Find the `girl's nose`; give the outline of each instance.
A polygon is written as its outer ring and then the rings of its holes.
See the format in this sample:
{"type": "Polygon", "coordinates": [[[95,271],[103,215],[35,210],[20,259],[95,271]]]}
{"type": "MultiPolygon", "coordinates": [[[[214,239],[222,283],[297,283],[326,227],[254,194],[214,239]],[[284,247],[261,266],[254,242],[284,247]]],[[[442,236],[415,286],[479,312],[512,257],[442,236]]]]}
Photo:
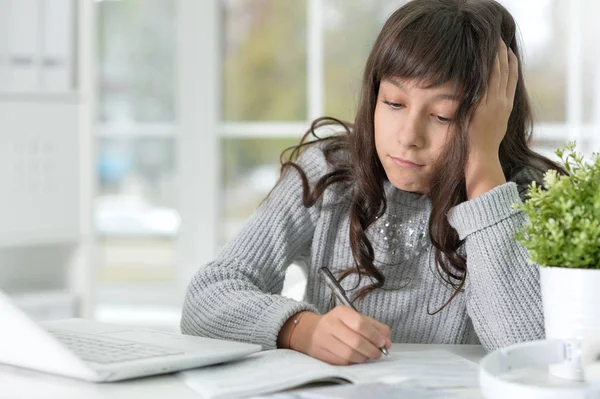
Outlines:
{"type": "Polygon", "coordinates": [[[407,115],[402,124],[398,132],[398,141],[403,147],[408,148],[414,147],[421,148],[424,144],[423,123],[417,118],[407,115]]]}

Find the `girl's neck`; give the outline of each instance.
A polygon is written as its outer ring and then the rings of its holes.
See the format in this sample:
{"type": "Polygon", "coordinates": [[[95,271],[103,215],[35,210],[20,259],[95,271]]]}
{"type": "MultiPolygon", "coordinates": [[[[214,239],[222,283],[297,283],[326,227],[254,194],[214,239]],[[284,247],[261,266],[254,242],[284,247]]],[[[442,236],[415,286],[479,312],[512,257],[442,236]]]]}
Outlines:
{"type": "Polygon", "coordinates": [[[417,208],[431,208],[431,203],[430,198],[425,194],[412,192],[401,190],[392,185],[388,180],[384,180],[384,189],[388,202],[392,202],[417,208]]]}

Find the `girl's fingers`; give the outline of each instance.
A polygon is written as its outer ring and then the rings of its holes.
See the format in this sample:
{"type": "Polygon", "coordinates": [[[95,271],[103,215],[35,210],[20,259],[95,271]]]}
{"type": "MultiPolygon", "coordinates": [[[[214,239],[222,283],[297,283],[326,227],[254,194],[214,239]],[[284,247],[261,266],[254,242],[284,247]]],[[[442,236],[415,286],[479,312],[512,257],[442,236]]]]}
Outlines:
{"type": "Polygon", "coordinates": [[[391,331],[390,327],[385,324],[379,322],[375,320],[374,321],[374,326],[379,332],[386,340],[386,346],[389,342],[391,345],[390,335],[391,337],[391,331]]]}
{"type": "MultiPolygon", "coordinates": [[[[340,321],[339,327],[334,330],[333,335],[342,342],[350,347],[354,351],[367,358],[377,358],[381,356],[381,353],[378,346],[374,344],[375,340],[379,340],[379,333],[374,337],[372,337],[361,335],[361,332],[353,330],[340,321]]],[[[384,344],[380,346],[385,345],[385,338],[383,339],[384,344]]]]}
{"type": "Polygon", "coordinates": [[[389,349],[392,347],[392,343],[390,337],[389,331],[389,327],[385,326],[387,329],[387,336],[386,334],[386,330],[385,330],[378,328],[381,334],[384,336],[389,337],[384,340],[386,341],[384,347],[388,349],[389,349]]]}
{"type": "Polygon", "coordinates": [[[327,349],[333,354],[345,361],[352,363],[363,363],[367,361],[370,357],[364,355],[357,350],[354,349],[345,342],[346,337],[339,338],[337,332],[329,338],[327,344],[327,349]]]}
{"type": "Polygon", "coordinates": [[[508,54],[509,70],[509,74],[506,94],[508,99],[513,100],[515,95],[519,75],[518,74],[518,58],[510,48],[508,54]]]}
{"type": "Polygon", "coordinates": [[[499,92],[500,76],[500,63],[499,58],[497,53],[495,59],[492,69],[489,81],[488,88],[486,95],[486,100],[496,99],[499,92]]]}
{"type": "Polygon", "coordinates": [[[386,338],[390,335],[382,335],[379,331],[376,326],[379,322],[369,317],[360,315],[355,312],[348,313],[339,319],[344,326],[349,330],[363,337],[365,341],[373,345],[384,345],[386,338]]]}
{"type": "Polygon", "coordinates": [[[322,348],[322,351],[320,355],[319,354],[319,359],[331,364],[336,365],[347,365],[351,362],[342,358],[333,353],[327,348],[322,348]]]}
{"type": "Polygon", "coordinates": [[[507,88],[509,76],[509,67],[508,50],[506,45],[503,40],[500,40],[498,48],[498,56],[500,67],[500,72],[499,89],[498,94],[503,95],[507,94],[507,88]]]}

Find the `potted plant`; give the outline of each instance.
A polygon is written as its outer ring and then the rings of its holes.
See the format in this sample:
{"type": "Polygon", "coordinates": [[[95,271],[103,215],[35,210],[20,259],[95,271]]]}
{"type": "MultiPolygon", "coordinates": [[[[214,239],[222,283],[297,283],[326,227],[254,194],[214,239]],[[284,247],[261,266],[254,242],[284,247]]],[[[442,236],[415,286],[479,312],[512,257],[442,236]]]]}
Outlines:
{"type": "MultiPolygon", "coordinates": [[[[533,181],[525,204],[515,206],[528,216],[528,222],[517,232],[516,239],[528,250],[531,261],[539,265],[546,334],[547,339],[581,338],[582,367],[586,368],[590,364],[600,361],[600,154],[594,153],[590,162],[585,162],[582,155],[575,151],[575,143],[571,142],[562,149],[557,150],[556,154],[562,161],[569,175],[559,175],[554,169],[545,173],[543,189],[533,181]]],[[[571,379],[584,379],[581,368],[563,364],[550,366],[550,372],[554,375],[571,379]]]]}

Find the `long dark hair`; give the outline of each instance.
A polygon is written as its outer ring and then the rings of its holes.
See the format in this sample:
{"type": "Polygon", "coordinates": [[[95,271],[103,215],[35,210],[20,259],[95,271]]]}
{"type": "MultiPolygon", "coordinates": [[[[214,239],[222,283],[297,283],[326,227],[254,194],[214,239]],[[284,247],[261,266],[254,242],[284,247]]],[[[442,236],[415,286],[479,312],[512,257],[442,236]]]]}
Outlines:
{"type": "Polygon", "coordinates": [[[304,204],[308,207],[314,205],[328,186],[338,183],[349,184],[353,197],[350,208],[350,243],[355,264],[339,276],[341,280],[350,275],[367,276],[374,282],[358,291],[353,299],[361,299],[375,289],[383,287],[385,278],[374,264],[374,251],[366,233],[370,225],[385,212],[387,204],[383,184],[387,178],[376,152],[374,136],[374,114],[380,82],[386,78],[416,79],[426,87],[434,87],[449,82],[458,82],[460,101],[453,127],[457,133],[453,135],[437,165],[429,195],[432,205],[429,223],[429,234],[435,250],[435,258],[440,276],[456,290],[439,312],[456,296],[464,284],[467,270],[465,257],[457,251],[463,243],[447,220],[447,213],[454,206],[467,200],[465,177],[464,173],[469,149],[467,127],[475,109],[485,92],[500,37],[519,59],[519,78],[512,112],[509,119],[506,134],[500,146],[499,157],[505,177],[509,180],[526,167],[542,173],[549,169],[563,170],[560,166],[529,149],[532,130],[532,111],[523,80],[515,23],[509,12],[495,0],[413,0],[396,10],[385,23],[375,42],[366,64],[363,78],[361,96],[354,124],[327,117],[316,119],[297,146],[282,154],[282,171],[291,167],[297,170],[302,178],[304,204]],[[325,157],[331,168],[311,189],[303,170],[294,162],[303,148],[316,140],[321,142],[325,157]],[[317,137],[317,130],[331,124],[341,126],[345,132],[325,138],[317,137]],[[339,151],[346,151],[350,156],[335,156],[339,151]]]}

